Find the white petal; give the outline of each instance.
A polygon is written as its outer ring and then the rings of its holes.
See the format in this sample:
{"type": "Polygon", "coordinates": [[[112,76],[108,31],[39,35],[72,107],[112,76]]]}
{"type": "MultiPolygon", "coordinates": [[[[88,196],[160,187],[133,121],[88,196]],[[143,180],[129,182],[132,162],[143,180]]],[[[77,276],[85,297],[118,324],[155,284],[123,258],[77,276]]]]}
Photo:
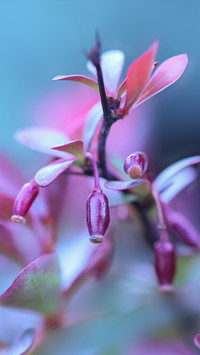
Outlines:
{"type": "MultiPolygon", "coordinates": [[[[102,54],[101,59],[101,63],[104,81],[107,93],[107,94],[111,95],[116,94],[118,86],[119,81],[123,67],[124,63],[124,53],[118,50],[112,50],[106,52],[102,54]]],[[[96,70],[92,63],[90,61],[87,63],[87,67],[90,72],[96,76],[96,70]]]]}

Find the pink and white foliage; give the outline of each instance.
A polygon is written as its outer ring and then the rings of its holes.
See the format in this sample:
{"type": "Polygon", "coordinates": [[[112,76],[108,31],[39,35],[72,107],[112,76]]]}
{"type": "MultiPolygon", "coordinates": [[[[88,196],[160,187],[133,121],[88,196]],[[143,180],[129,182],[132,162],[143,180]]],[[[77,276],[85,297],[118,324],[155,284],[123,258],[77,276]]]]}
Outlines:
{"type": "Polygon", "coordinates": [[[24,269],[21,272],[10,287],[0,297],[0,304],[5,306],[29,309],[39,312],[46,315],[50,315],[55,313],[59,304],[60,286],[61,279],[60,278],[60,271],[57,257],[55,253],[50,253],[42,256],[30,264],[24,269]]]}

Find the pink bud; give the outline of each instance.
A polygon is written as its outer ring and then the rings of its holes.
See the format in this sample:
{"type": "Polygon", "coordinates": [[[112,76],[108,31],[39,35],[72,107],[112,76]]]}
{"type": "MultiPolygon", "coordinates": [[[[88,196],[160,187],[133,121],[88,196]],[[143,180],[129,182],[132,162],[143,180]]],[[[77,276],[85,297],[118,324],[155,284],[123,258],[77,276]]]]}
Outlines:
{"type": "Polygon", "coordinates": [[[93,243],[99,243],[103,242],[103,238],[106,231],[108,227],[110,220],[110,216],[109,209],[108,200],[105,194],[101,192],[92,192],[94,193],[90,194],[87,200],[86,209],[86,217],[88,229],[90,236],[90,241],[93,243]]]}
{"type": "Polygon", "coordinates": [[[142,152],[135,152],[127,157],[124,163],[124,171],[133,179],[137,179],[141,177],[146,171],[148,166],[148,159],[146,154],[142,152]]]}
{"type": "Polygon", "coordinates": [[[160,287],[161,290],[166,291],[170,291],[173,289],[172,285],[175,273],[176,265],[176,254],[174,245],[169,241],[167,240],[161,240],[157,242],[156,242],[154,247],[155,255],[155,268],[157,276],[159,281],[160,287]]]}
{"type": "Polygon", "coordinates": [[[39,190],[38,186],[33,180],[29,182],[25,184],[24,184],[15,200],[13,208],[13,216],[10,218],[15,222],[25,224],[25,216],[29,210],[38,194],[39,190]]]}

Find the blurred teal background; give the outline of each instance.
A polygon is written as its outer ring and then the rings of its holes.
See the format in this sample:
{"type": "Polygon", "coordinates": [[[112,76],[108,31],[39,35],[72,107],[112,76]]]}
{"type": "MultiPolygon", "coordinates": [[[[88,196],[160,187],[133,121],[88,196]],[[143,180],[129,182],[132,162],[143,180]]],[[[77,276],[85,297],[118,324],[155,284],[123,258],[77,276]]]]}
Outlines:
{"type": "Polygon", "coordinates": [[[87,73],[85,67],[86,60],[82,52],[84,48],[89,49],[94,42],[94,34],[97,28],[101,33],[103,50],[114,49],[122,49],[126,55],[125,71],[133,59],[140,55],[157,38],[160,42],[160,47],[157,58],[161,62],[171,56],[187,52],[189,57],[189,65],[182,78],[172,87],[152,100],[155,104],[154,113],[154,143],[162,158],[164,165],[184,156],[199,153],[200,103],[199,98],[200,84],[198,79],[200,75],[200,49],[199,42],[200,24],[199,20],[200,6],[200,1],[172,0],[165,1],[151,0],[98,1],[92,0],[18,0],[20,1],[8,0],[0,2],[1,19],[0,24],[0,36],[1,50],[0,63],[1,71],[0,94],[0,115],[1,119],[0,142],[0,147],[15,156],[18,163],[30,159],[32,153],[13,140],[13,133],[18,128],[32,123],[32,116],[39,99],[47,92],[57,90],[58,83],[51,82],[52,77],[59,74],[87,73]]]}
{"type": "MultiPolygon", "coordinates": [[[[1,47],[0,64],[1,70],[0,93],[0,117],[1,121],[0,140],[0,149],[10,154],[23,169],[28,171],[29,179],[32,165],[38,166],[38,153],[31,151],[14,141],[13,136],[16,129],[33,124],[39,103],[48,93],[57,93],[58,87],[64,89],[70,83],[57,83],[50,81],[54,76],[60,74],[87,74],[83,49],[90,49],[93,44],[96,28],[100,31],[103,50],[119,49],[125,52],[126,58],[124,75],[130,63],[147,49],[155,39],[161,41],[157,59],[160,63],[171,56],[187,52],[189,57],[189,64],[184,74],[177,83],[151,100],[152,104],[150,116],[153,125],[151,140],[153,144],[154,165],[157,171],[178,159],[195,154],[200,154],[199,134],[200,130],[200,102],[199,98],[200,86],[200,48],[199,44],[200,24],[199,18],[200,10],[200,1],[172,0],[163,1],[155,0],[125,0],[121,1],[107,0],[0,0],[0,41],[1,47]]],[[[158,308],[158,297],[157,285],[151,284],[152,269],[146,273],[146,265],[142,266],[142,270],[130,269],[127,277],[123,283],[116,282],[113,288],[113,279],[100,282],[99,288],[92,284],[83,300],[82,308],[94,298],[92,305],[98,303],[100,310],[112,306],[114,311],[126,312],[143,299],[138,290],[133,287],[137,282],[138,273],[145,282],[145,303],[149,300],[150,316],[143,308],[124,317],[124,324],[122,336],[124,343],[133,333],[136,338],[144,324],[147,328],[146,320],[149,316],[150,324],[157,310],[162,323],[164,318],[167,326],[168,318],[158,310],[162,309],[167,313],[167,309],[162,305],[158,308]],[[143,323],[138,327],[138,319],[141,311],[143,323]],[[153,302],[149,296],[150,289],[156,296],[153,302]],[[127,331],[127,320],[130,324],[130,335],[127,331]],[[111,294],[105,294],[105,289],[112,290],[111,294]],[[130,300],[126,301],[128,292],[130,300]]],[[[83,337],[88,349],[87,341],[92,340],[92,346],[103,346],[99,328],[106,333],[106,342],[114,344],[114,352],[101,352],[101,355],[117,354],[120,338],[121,326],[110,336],[109,329],[119,320],[114,317],[102,325],[100,320],[89,322],[83,337]]],[[[75,341],[78,350],[76,354],[80,355],[79,348],[83,344],[76,340],[82,331],[78,326],[68,333],[55,333],[51,339],[46,353],[42,348],[41,354],[48,354],[54,343],[53,351],[63,339],[63,354],[65,350],[65,341],[75,341]]],[[[191,266],[191,270],[199,270],[199,262],[191,266]]],[[[128,243],[122,257],[127,258],[128,243]]],[[[127,265],[136,256],[132,255],[127,261],[127,265]]],[[[90,351],[82,355],[93,354],[93,347],[90,351]]],[[[148,115],[148,102],[144,113],[148,115]]],[[[80,297],[74,306],[76,310],[80,297]]],[[[200,277],[197,271],[193,276],[200,277]]],[[[199,292],[195,292],[198,298],[199,306],[199,292]]],[[[120,266],[123,270],[124,260],[120,266]]],[[[169,318],[174,316],[169,313],[169,318]]]]}

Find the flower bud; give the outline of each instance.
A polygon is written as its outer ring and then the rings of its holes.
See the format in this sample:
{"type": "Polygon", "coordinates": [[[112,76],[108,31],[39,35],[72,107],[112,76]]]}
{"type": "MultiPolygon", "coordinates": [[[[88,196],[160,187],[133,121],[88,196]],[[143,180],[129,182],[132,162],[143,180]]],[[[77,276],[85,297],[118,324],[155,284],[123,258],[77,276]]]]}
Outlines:
{"type": "Polygon", "coordinates": [[[135,152],[127,157],[124,163],[124,170],[131,178],[132,179],[137,179],[141,177],[146,171],[148,166],[148,159],[146,154],[142,152],[135,152]]]}
{"type": "Polygon", "coordinates": [[[103,242],[103,238],[109,224],[110,218],[108,200],[105,194],[101,192],[94,192],[89,195],[89,196],[87,200],[86,209],[86,215],[87,225],[90,236],[90,241],[93,243],[99,243],[103,242]]]}
{"type": "Polygon", "coordinates": [[[38,185],[33,181],[27,182],[29,183],[24,184],[15,200],[13,208],[13,214],[11,218],[14,222],[24,224],[25,222],[25,216],[29,210],[38,194],[39,190],[38,185]]]}
{"type": "Polygon", "coordinates": [[[170,291],[173,289],[172,285],[175,273],[176,265],[176,254],[174,245],[169,241],[167,240],[161,240],[157,242],[156,242],[154,247],[155,255],[155,268],[157,276],[159,281],[160,287],[161,290],[166,291],[170,291]]]}

